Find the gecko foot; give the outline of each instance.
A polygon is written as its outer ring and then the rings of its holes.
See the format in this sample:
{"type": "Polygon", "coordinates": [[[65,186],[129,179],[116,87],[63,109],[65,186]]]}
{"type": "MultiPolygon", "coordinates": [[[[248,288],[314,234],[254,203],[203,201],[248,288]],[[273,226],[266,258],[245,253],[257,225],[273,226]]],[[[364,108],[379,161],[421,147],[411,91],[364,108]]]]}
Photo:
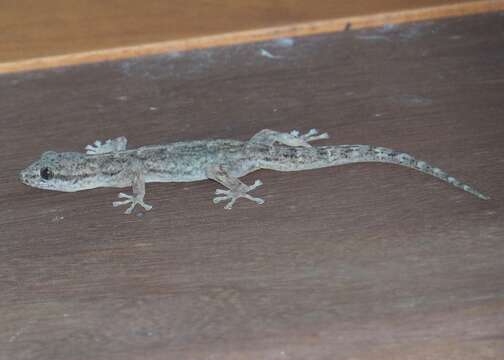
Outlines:
{"type": "Polygon", "coordinates": [[[260,180],[256,180],[254,184],[250,186],[239,187],[239,188],[235,190],[231,190],[217,189],[215,192],[216,195],[223,195],[214,197],[213,202],[216,204],[225,201],[229,200],[229,202],[225,205],[224,209],[230,210],[238,198],[245,198],[255,202],[258,204],[263,204],[264,200],[260,198],[253,197],[247,193],[253,190],[258,187],[262,185],[262,183],[260,180]]]}
{"type": "Polygon", "coordinates": [[[119,137],[115,139],[110,139],[103,143],[99,140],[97,140],[92,144],[85,146],[86,154],[91,155],[101,154],[105,153],[121,151],[126,149],[127,143],[127,139],[124,137],[119,137]]]}
{"type": "Polygon", "coordinates": [[[290,135],[298,140],[300,144],[300,146],[310,147],[311,145],[307,143],[310,142],[322,139],[328,139],[329,135],[326,133],[319,134],[319,131],[316,129],[310,129],[306,134],[300,135],[300,132],[297,130],[291,130],[290,135]]]}
{"type": "Polygon", "coordinates": [[[147,211],[151,210],[152,206],[147,204],[143,202],[143,197],[139,197],[134,195],[130,195],[123,193],[119,193],[118,196],[120,198],[126,198],[127,200],[113,202],[113,206],[116,207],[130,203],[131,203],[131,206],[123,213],[127,214],[131,214],[134,208],[137,204],[141,206],[147,211]]]}

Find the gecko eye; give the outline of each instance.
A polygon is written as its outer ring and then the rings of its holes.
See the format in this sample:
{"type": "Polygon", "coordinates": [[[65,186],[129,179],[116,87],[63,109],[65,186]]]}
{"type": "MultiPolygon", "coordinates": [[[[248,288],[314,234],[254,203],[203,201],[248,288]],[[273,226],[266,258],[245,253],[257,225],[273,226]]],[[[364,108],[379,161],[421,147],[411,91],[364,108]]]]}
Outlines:
{"type": "Polygon", "coordinates": [[[53,176],[53,174],[51,170],[46,167],[40,170],[40,175],[42,179],[47,180],[51,179],[53,176]]]}

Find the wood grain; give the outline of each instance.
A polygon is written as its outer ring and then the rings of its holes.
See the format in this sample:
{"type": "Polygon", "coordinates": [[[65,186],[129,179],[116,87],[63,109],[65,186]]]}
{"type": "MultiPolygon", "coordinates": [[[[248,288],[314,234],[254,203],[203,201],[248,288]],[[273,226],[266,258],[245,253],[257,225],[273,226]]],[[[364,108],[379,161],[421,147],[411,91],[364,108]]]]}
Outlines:
{"type": "Polygon", "coordinates": [[[133,56],[145,55],[258,41],[287,36],[296,36],[345,30],[348,26],[359,28],[479,13],[504,9],[504,0],[461,1],[445,0],[418,0],[406,2],[392,0],[354,1],[350,2],[317,0],[309,2],[290,0],[273,2],[264,0],[230,1],[221,2],[219,6],[203,0],[177,1],[122,2],[119,6],[116,2],[90,1],[81,0],[69,2],[53,0],[42,2],[22,0],[5,4],[0,13],[0,22],[4,29],[0,44],[0,73],[30,70],[92,62],[121,59],[133,56]]]}
{"type": "Polygon", "coordinates": [[[504,122],[504,62],[502,13],[433,22],[428,22],[165,55],[0,77],[0,164],[0,359],[177,359],[500,359],[504,357],[504,188],[504,122]],[[240,201],[231,212],[211,204],[216,183],[148,184],[146,200],[155,208],[142,216],[126,216],[111,205],[119,190],[103,189],[74,193],[49,192],[26,187],[17,181],[17,172],[46,150],[77,151],[94,140],[126,135],[133,146],[189,139],[224,137],[246,139],[263,127],[286,131],[315,127],[329,132],[333,138],[322,143],[369,143],[400,149],[431,162],[493,197],[487,203],[427,176],[393,165],[363,164],[296,173],[258,172],[243,179],[249,184],[259,177],[265,184],[254,193],[266,199],[264,206],[240,201]]]}

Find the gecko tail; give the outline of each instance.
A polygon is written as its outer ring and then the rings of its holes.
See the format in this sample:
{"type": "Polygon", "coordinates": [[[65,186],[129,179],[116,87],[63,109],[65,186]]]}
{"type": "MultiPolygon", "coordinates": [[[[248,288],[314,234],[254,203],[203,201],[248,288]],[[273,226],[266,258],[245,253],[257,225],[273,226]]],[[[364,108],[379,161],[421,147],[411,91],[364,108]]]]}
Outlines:
{"type": "Polygon", "coordinates": [[[336,146],[302,147],[278,146],[272,147],[260,162],[260,168],[276,170],[277,171],[295,171],[315,169],[342,165],[346,164],[370,162],[389,163],[411,168],[439,179],[484,200],[490,199],[490,197],[478,191],[472,187],[449,175],[442,170],[424,161],[418,159],[406,153],[383,147],[377,147],[369,145],[338,145],[336,146]]]}
{"type": "MultiPolygon", "coordinates": [[[[365,162],[369,157],[369,161],[391,163],[411,168],[437,178],[471,194],[483,200],[489,200],[490,197],[478,191],[469,185],[448,174],[444,171],[424,161],[417,159],[411,155],[386,148],[380,147],[376,147],[365,145],[358,145],[359,149],[358,151],[362,156],[365,162]]],[[[355,151],[355,147],[351,145],[352,151],[355,151]]]]}
{"type": "Polygon", "coordinates": [[[406,160],[405,166],[410,166],[415,169],[422,172],[433,176],[454,186],[467,192],[483,200],[489,200],[490,197],[478,191],[469,185],[448,174],[442,170],[427,163],[423,161],[412,158],[410,161],[413,165],[408,165],[408,160],[406,160]]]}

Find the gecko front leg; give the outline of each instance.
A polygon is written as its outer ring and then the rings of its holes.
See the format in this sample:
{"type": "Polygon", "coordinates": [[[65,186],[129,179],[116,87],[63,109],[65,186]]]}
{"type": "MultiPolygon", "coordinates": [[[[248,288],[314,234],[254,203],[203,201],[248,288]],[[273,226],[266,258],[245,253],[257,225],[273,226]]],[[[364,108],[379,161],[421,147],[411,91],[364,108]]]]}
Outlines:
{"type": "Polygon", "coordinates": [[[231,175],[225,170],[223,166],[212,166],[207,169],[207,174],[208,178],[216,181],[225,186],[229,190],[221,189],[216,189],[215,194],[220,196],[214,197],[213,202],[216,204],[225,201],[229,201],[224,208],[230,210],[238,198],[245,198],[255,202],[258,204],[264,204],[264,199],[253,197],[247,193],[262,185],[261,180],[256,180],[253,185],[249,186],[240,181],[238,178],[231,175]]]}
{"type": "Polygon", "coordinates": [[[127,172],[124,176],[131,176],[131,181],[133,193],[134,194],[130,195],[121,192],[118,195],[119,198],[124,198],[127,200],[117,201],[113,202],[113,206],[116,207],[127,204],[131,204],[129,208],[125,210],[124,214],[131,214],[134,208],[137,204],[143,207],[147,211],[151,210],[152,206],[147,204],[144,202],[145,190],[145,182],[143,173],[140,166],[136,166],[127,172]]]}

